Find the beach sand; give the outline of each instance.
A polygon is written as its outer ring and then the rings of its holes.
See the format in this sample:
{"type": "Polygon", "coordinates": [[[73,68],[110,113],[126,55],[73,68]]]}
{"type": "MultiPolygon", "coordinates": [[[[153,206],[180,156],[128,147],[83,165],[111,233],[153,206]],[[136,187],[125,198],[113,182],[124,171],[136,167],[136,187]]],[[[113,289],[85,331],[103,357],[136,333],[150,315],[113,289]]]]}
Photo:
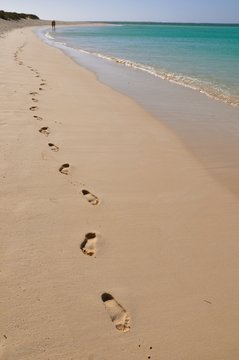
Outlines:
{"type": "Polygon", "coordinates": [[[238,332],[239,290],[238,286],[239,264],[238,260],[239,208],[238,198],[208,173],[173,132],[129,98],[98,82],[95,75],[76,64],[59,50],[49,47],[36,37],[30,29],[16,29],[0,40],[0,97],[1,213],[0,290],[1,296],[0,359],[19,360],[41,359],[60,360],[156,359],[165,360],[239,360],[238,332]]]}
{"type": "Polygon", "coordinates": [[[6,36],[5,35],[5,34],[14,29],[19,28],[30,27],[35,26],[46,25],[50,25],[50,21],[41,20],[23,19],[22,19],[18,21],[13,21],[0,19],[0,37],[6,36]]]}

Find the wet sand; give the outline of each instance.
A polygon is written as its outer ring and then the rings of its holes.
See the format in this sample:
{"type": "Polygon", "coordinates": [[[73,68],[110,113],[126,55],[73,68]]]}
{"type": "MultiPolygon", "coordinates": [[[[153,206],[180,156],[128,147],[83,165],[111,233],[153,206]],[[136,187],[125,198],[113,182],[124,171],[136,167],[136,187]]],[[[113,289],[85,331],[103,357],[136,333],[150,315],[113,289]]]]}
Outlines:
{"type": "Polygon", "coordinates": [[[1,52],[0,65],[1,83],[0,87],[1,211],[0,290],[1,294],[0,359],[22,360],[58,359],[158,359],[167,360],[178,359],[237,360],[239,355],[238,337],[239,325],[237,320],[239,292],[238,285],[239,266],[238,261],[239,207],[238,198],[207,172],[202,165],[173,132],[129,98],[98,82],[95,75],[79,66],[59,51],[44,44],[29,29],[13,30],[0,41],[1,52]]]}
{"type": "Polygon", "coordinates": [[[210,174],[212,176],[236,196],[239,196],[239,164],[238,160],[239,144],[239,107],[233,106],[211,98],[202,93],[159,78],[146,73],[140,70],[119,64],[71,49],[57,44],[65,52],[81,65],[94,72],[100,81],[118,91],[132,98],[149,112],[172,130],[182,141],[184,145],[197,159],[210,174]]]}

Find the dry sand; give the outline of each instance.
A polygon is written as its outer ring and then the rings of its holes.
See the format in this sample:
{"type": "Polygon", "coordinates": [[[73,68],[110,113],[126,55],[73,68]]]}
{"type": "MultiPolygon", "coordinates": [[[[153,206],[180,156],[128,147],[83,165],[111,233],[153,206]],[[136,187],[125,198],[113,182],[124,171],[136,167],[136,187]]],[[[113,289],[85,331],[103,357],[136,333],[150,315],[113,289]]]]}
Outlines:
{"type": "Polygon", "coordinates": [[[19,360],[113,360],[123,359],[188,360],[239,360],[239,290],[238,286],[239,264],[238,258],[239,208],[238,200],[210,176],[187,150],[174,134],[130,99],[99,83],[93,74],[80,67],[55,48],[51,48],[37,39],[30,29],[13,30],[0,41],[0,89],[1,221],[0,282],[1,304],[0,339],[0,360],[19,360]]]}
{"type": "Polygon", "coordinates": [[[27,19],[23,19],[18,21],[12,21],[0,19],[0,37],[3,37],[5,34],[6,33],[16,28],[20,28],[27,27],[43,25],[50,25],[50,21],[38,20],[27,19]]]}

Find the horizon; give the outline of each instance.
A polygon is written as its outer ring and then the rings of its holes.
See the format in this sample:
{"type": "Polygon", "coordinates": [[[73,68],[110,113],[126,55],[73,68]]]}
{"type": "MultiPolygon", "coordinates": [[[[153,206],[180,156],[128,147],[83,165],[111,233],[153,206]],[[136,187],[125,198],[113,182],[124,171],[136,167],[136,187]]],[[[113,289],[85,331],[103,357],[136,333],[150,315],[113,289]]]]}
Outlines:
{"type": "MultiPolygon", "coordinates": [[[[127,20],[70,20],[54,19],[55,21],[63,22],[82,23],[109,23],[107,24],[116,23],[126,23],[130,24],[135,23],[135,24],[140,23],[150,24],[181,25],[230,25],[239,26],[239,22],[234,22],[236,23],[230,22],[196,22],[172,21],[143,21],[137,20],[133,21],[127,20]]],[[[39,17],[39,20],[44,21],[52,21],[53,19],[53,18],[45,19],[43,19],[39,17]]],[[[0,11],[9,12],[16,13],[14,12],[16,11],[8,11],[1,9],[0,10],[0,11]]],[[[26,14],[27,15],[34,15],[38,16],[38,14],[33,14],[22,12],[26,14]]],[[[20,12],[16,12],[17,13],[22,13],[20,12]]]]}
{"type": "MultiPolygon", "coordinates": [[[[67,20],[63,20],[55,19],[55,21],[64,22],[70,22],[75,23],[73,22],[96,23],[109,23],[107,24],[116,23],[133,23],[158,24],[181,25],[230,25],[238,25],[239,27],[239,22],[235,23],[227,22],[183,22],[160,21],[134,21],[116,20],[118,21],[110,20],[72,20],[74,21],[67,20]]],[[[41,19],[39,20],[46,21],[52,21],[52,19],[41,19]]]]}
{"type": "Polygon", "coordinates": [[[47,0],[43,0],[39,3],[31,3],[27,0],[1,0],[1,8],[5,11],[29,13],[37,15],[41,20],[54,19],[57,21],[69,21],[106,22],[139,22],[164,23],[219,24],[239,24],[239,1],[235,0],[201,0],[200,4],[197,0],[181,0],[180,3],[176,0],[170,0],[166,3],[162,0],[141,0],[140,4],[137,0],[122,0],[120,3],[116,0],[101,0],[100,5],[98,0],[91,0],[91,3],[86,3],[81,0],[68,0],[67,3],[62,0],[47,0]]]}

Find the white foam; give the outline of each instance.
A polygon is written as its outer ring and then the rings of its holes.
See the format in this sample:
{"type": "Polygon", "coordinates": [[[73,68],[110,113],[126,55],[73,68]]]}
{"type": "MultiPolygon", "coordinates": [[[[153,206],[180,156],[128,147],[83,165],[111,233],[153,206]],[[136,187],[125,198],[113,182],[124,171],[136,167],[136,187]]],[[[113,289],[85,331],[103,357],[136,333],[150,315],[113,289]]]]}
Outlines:
{"type": "Polygon", "coordinates": [[[153,76],[157,77],[188,88],[192,89],[217,100],[219,100],[231,105],[235,106],[239,106],[239,98],[235,96],[231,96],[230,94],[226,94],[226,91],[217,86],[210,83],[206,81],[200,80],[196,78],[191,77],[180,74],[176,74],[172,72],[169,72],[164,69],[156,68],[139,63],[129,60],[94,52],[90,52],[82,49],[78,49],[80,52],[99,57],[99,58],[114,62],[121,65],[129,67],[146,72],[153,76]]]}
{"type": "Polygon", "coordinates": [[[52,40],[56,39],[48,32],[46,32],[45,35],[45,37],[51,40],[52,40]]]}

